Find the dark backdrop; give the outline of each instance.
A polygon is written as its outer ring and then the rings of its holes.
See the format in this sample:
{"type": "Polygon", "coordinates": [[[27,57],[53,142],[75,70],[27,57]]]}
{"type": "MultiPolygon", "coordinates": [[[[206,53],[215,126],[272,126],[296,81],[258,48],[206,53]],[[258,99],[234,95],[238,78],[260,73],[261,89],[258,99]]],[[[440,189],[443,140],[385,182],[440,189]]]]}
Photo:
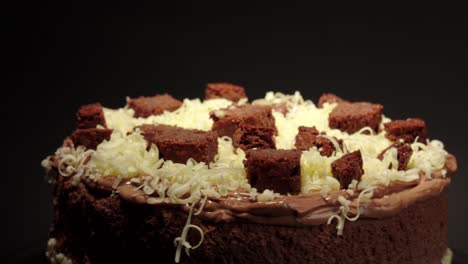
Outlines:
{"type": "Polygon", "coordinates": [[[19,256],[29,261],[42,254],[51,216],[49,191],[43,177],[40,161],[55,150],[74,127],[74,114],[80,105],[98,100],[108,107],[124,106],[126,96],[149,95],[168,92],[179,98],[203,96],[204,84],[208,82],[226,81],[244,85],[251,98],[262,97],[269,90],[288,92],[299,90],[307,98],[316,100],[322,92],[333,92],[350,100],[367,100],[385,104],[385,115],[394,118],[417,117],[427,120],[430,137],[444,141],[448,150],[457,156],[460,166],[459,173],[454,177],[450,192],[450,246],[461,252],[468,252],[467,202],[468,176],[464,165],[467,155],[466,131],[467,97],[465,91],[468,87],[467,20],[462,6],[392,5],[387,2],[368,6],[301,6],[264,4],[243,6],[228,3],[221,6],[179,3],[172,6],[140,6],[120,4],[83,4],[76,0],[75,4],[17,2],[15,8],[6,10],[9,16],[6,41],[9,47],[4,52],[7,56],[7,80],[12,81],[3,88],[12,94],[3,98],[5,124],[14,123],[14,128],[4,127],[8,134],[4,153],[8,153],[7,171],[2,180],[2,231],[2,248],[10,261],[19,256]]]}

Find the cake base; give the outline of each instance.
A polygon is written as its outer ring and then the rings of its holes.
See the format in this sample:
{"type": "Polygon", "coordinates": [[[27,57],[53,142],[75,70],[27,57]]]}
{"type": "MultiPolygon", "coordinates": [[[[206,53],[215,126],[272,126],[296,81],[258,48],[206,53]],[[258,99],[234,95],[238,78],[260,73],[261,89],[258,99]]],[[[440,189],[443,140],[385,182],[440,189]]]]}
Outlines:
{"type": "MultiPolygon", "coordinates": [[[[401,263],[440,263],[447,250],[447,218],[448,212],[447,189],[440,195],[412,205],[401,211],[397,216],[381,219],[370,219],[362,218],[355,222],[346,221],[343,236],[337,236],[336,224],[299,227],[268,225],[237,221],[229,223],[215,223],[202,220],[193,215],[192,222],[204,231],[205,236],[202,244],[199,248],[190,251],[190,257],[182,253],[181,263],[401,263]]],[[[55,216],[50,235],[54,240],[54,251],[60,252],[74,263],[94,263],[127,262],[132,263],[152,261],[156,263],[173,263],[175,254],[174,239],[180,235],[188,214],[177,206],[147,205],[136,204],[122,200],[118,195],[109,196],[107,192],[89,188],[83,182],[75,186],[68,181],[57,186],[54,200],[55,216]]],[[[194,246],[200,239],[198,232],[189,232],[188,239],[194,246]]]]}

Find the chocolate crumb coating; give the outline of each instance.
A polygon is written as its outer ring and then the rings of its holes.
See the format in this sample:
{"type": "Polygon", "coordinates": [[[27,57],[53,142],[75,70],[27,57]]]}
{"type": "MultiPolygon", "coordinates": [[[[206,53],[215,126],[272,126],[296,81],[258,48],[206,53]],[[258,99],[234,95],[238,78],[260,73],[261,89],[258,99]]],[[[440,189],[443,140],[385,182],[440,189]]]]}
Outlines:
{"type": "Polygon", "coordinates": [[[147,117],[153,115],[157,115],[161,114],[165,111],[173,111],[179,108],[182,104],[182,102],[176,99],[170,95],[166,93],[166,94],[151,96],[147,97],[143,96],[136,98],[132,98],[128,100],[128,106],[135,111],[135,117],[147,117]]]}

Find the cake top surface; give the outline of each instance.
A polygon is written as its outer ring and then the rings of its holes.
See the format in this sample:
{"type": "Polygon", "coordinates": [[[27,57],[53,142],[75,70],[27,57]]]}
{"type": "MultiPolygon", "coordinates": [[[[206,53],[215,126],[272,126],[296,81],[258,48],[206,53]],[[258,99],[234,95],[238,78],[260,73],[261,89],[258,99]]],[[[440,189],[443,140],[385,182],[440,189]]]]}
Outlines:
{"type": "Polygon", "coordinates": [[[391,120],[383,115],[383,105],[366,102],[350,102],[331,94],[324,94],[317,105],[310,100],[304,99],[299,92],[290,95],[268,92],[264,98],[249,101],[242,87],[222,83],[207,85],[206,99],[185,99],[180,101],[167,94],[127,99],[127,105],[118,109],[104,108],[99,103],[83,106],[77,114],[77,129],[54,154],[43,161],[43,166],[57,169],[61,176],[73,178],[76,184],[84,177],[98,182],[107,177],[139,183],[152,202],[187,203],[199,201],[202,197],[219,198],[234,192],[249,193],[254,199],[271,200],[282,195],[303,195],[319,193],[324,197],[340,190],[362,191],[369,188],[386,187],[396,183],[410,183],[420,180],[421,174],[429,179],[438,171],[445,177],[447,152],[440,141],[427,139],[425,124],[421,119],[391,120]],[[284,164],[275,169],[260,168],[268,160],[273,164],[284,164]],[[299,153],[297,161],[284,162],[282,158],[297,155],[291,153],[299,153]],[[278,170],[285,175],[277,175],[278,170]]]}

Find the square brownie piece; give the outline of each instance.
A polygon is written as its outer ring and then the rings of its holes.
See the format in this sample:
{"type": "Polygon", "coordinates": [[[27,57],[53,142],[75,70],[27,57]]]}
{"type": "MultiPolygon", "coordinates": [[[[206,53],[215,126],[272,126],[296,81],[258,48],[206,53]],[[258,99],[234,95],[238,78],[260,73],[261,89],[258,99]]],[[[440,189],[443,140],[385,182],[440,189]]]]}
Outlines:
{"type": "Polygon", "coordinates": [[[204,162],[208,164],[214,160],[214,156],[216,155],[218,146],[216,133],[209,131],[205,131],[193,129],[186,129],[178,127],[166,125],[143,125],[136,128],[141,130],[145,139],[150,143],[154,143],[158,147],[161,157],[166,160],[170,160],[177,163],[186,163],[188,159],[192,158],[198,162],[204,162]]]}
{"type": "Polygon", "coordinates": [[[70,137],[70,138],[73,143],[75,147],[80,146],[84,146],[89,149],[96,149],[99,144],[103,141],[106,140],[110,140],[111,135],[113,130],[109,129],[87,128],[85,129],[78,129],[74,131],[70,137]]]}
{"type": "Polygon", "coordinates": [[[224,98],[231,101],[236,102],[238,102],[240,99],[247,98],[247,96],[243,87],[241,86],[236,85],[228,83],[209,83],[206,85],[205,94],[205,100],[209,99],[220,98],[224,98]]]}
{"type": "Polygon", "coordinates": [[[255,188],[260,192],[262,192],[266,189],[272,190],[277,193],[284,194],[300,194],[301,188],[300,163],[301,151],[295,150],[260,149],[251,149],[246,152],[246,160],[243,162],[247,170],[247,174],[250,185],[255,188]]]}
{"type": "Polygon", "coordinates": [[[296,149],[303,150],[307,150],[316,145],[314,143],[319,134],[320,134],[318,130],[317,130],[315,126],[311,127],[301,126],[299,127],[298,128],[298,133],[295,138],[295,145],[296,149]]]}
{"type": "Polygon", "coordinates": [[[318,105],[317,103],[318,108],[322,108],[325,102],[326,103],[335,103],[350,102],[339,97],[334,94],[330,93],[324,93],[326,94],[322,94],[318,101],[318,105]]]}
{"type": "Polygon", "coordinates": [[[363,162],[360,150],[353,152],[344,155],[340,158],[336,160],[331,164],[333,176],[339,181],[342,189],[347,189],[349,184],[354,180],[359,181],[364,173],[363,166],[363,162]]]}
{"type": "Polygon", "coordinates": [[[233,140],[233,147],[240,148],[245,151],[245,150],[253,148],[275,148],[274,134],[274,130],[272,128],[252,126],[248,125],[242,125],[235,130],[232,140],[233,140]]]}
{"type": "Polygon", "coordinates": [[[163,95],[158,95],[147,97],[141,96],[137,98],[132,98],[128,100],[128,106],[135,111],[135,117],[147,117],[153,115],[157,115],[161,114],[165,111],[173,111],[179,108],[182,104],[182,102],[176,99],[168,94],[161,94],[163,95]]]}
{"type": "MultiPolygon", "coordinates": [[[[321,155],[324,156],[330,157],[333,153],[335,151],[335,147],[332,142],[328,139],[319,135],[325,135],[324,131],[321,133],[314,127],[310,127],[300,126],[298,129],[298,133],[295,139],[295,145],[296,149],[301,150],[308,150],[312,147],[316,146],[321,155]]],[[[342,140],[337,139],[335,138],[340,145],[342,145],[342,140]]]]}
{"type": "Polygon", "coordinates": [[[418,141],[422,143],[426,143],[427,135],[425,122],[420,119],[408,119],[404,120],[395,120],[384,124],[384,128],[386,132],[386,137],[393,141],[400,139],[404,140],[404,142],[409,143],[413,143],[417,136],[418,137],[418,141]]]}
{"type": "Polygon", "coordinates": [[[211,112],[210,117],[213,119],[214,123],[212,127],[212,131],[216,131],[219,136],[227,136],[232,138],[237,128],[244,125],[267,128],[273,129],[275,136],[277,133],[274,117],[273,118],[271,107],[262,105],[251,105],[247,104],[239,106],[235,105],[227,108],[218,110],[211,112]]]}
{"type": "Polygon", "coordinates": [[[97,125],[102,125],[100,126],[106,127],[105,117],[104,114],[102,105],[99,103],[92,103],[94,104],[90,104],[82,106],[80,108],[76,115],[76,122],[77,128],[81,129],[92,128],[96,128],[97,125]]]}
{"type": "Polygon", "coordinates": [[[334,128],[346,132],[350,134],[354,133],[365,127],[369,127],[376,132],[378,132],[379,127],[382,117],[383,106],[379,104],[374,104],[366,102],[347,103],[343,102],[335,107],[329,116],[329,124],[330,128],[334,128]]]}

